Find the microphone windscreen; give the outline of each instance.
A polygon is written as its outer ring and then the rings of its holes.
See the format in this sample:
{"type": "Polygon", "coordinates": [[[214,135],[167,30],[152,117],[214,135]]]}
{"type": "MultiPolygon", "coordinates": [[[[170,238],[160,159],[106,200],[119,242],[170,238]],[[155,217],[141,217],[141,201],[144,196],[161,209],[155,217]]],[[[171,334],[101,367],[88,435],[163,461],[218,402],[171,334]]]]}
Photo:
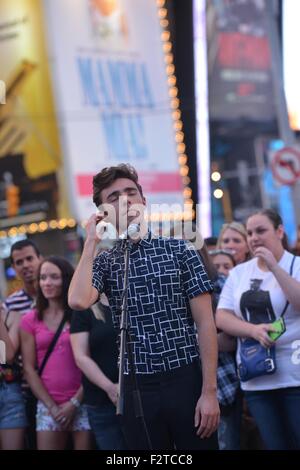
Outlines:
{"type": "Polygon", "coordinates": [[[106,222],[102,220],[96,226],[96,231],[97,237],[101,240],[105,240],[107,239],[112,240],[116,240],[118,237],[117,232],[114,226],[110,223],[106,222]]]}
{"type": "Polygon", "coordinates": [[[130,224],[127,231],[128,233],[128,237],[130,238],[134,238],[140,232],[140,228],[139,224],[130,224]]]}

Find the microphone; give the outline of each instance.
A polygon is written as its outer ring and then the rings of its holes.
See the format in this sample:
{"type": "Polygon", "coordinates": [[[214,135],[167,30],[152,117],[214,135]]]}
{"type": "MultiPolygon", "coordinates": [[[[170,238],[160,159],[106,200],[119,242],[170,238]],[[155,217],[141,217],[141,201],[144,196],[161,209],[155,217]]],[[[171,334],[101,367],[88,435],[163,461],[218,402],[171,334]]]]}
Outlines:
{"type": "Polygon", "coordinates": [[[126,231],[119,236],[119,239],[122,240],[128,239],[133,240],[137,238],[136,235],[140,233],[140,225],[138,224],[134,224],[134,223],[129,225],[126,231]]]}
{"type": "Polygon", "coordinates": [[[96,226],[96,232],[97,236],[101,241],[106,240],[110,240],[114,241],[118,239],[118,237],[117,232],[114,226],[110,223],[103,220],[99,222],[98,222],[96,226]]]}

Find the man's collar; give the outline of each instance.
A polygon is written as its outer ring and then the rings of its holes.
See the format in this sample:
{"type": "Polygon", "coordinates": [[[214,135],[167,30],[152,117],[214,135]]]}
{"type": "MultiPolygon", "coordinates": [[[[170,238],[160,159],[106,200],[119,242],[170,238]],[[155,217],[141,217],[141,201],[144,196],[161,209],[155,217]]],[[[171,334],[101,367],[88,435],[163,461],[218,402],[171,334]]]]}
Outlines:
{"type": "MultiPolygon", "coordinates": [[[[143,246],[151,246],[151,243],[154,237],[156,236],[151,232],[149,228],[148,228],[146,233],[144,237],[133,243],[133,247],[136,246],[136,247],[140,245],[143,246]]],[[[120,242],[121,244],[125,241],[120,239],[112,249],[111,251],[114,252],[119,250],[120,248],[120,242]]]]}
{"type": "Polygon", "coordinates": [[[140,244],[146,246],[150,246],[153,238],[155,237],[153,235],[149,228],[148,229],[144,237],[137,242],[140,244]]]}
{"type": "Polygon", "coordinates": [[[151,232],[149,227],[147,227],[147,230],[145,234],[141,239],[140,237],[137,241],[133,241],[133,247],[136,246],[140,245],[145,246],[150,246],[151,244],[151,242],[154,237],[152,232],[151,232]]]}

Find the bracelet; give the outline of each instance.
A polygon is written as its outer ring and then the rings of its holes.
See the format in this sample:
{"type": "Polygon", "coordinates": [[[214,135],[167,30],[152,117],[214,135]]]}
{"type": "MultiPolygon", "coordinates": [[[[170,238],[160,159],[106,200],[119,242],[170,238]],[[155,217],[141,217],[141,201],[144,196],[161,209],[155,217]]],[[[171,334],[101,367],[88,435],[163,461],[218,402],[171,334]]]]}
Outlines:
{"type": "Polygon", "coordinates": [[[79,409],[81,405],[80,401],[76,398],[75,397],[71,397],[69,401],[78,409],[79,409]]]}

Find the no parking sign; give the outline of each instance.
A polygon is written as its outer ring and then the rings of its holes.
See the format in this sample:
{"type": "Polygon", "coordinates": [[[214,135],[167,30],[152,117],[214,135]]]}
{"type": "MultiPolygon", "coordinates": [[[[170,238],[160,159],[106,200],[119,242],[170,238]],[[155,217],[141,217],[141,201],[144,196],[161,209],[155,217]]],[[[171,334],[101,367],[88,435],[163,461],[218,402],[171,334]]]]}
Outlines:
{"type": "Polygon", "coordinates": [[[280,183],[284,185],[294,185],[300,176],[300,150],[294,147],[285,147],[272,155],[271,161],[271,167],[274,178],[280,183]]]}

